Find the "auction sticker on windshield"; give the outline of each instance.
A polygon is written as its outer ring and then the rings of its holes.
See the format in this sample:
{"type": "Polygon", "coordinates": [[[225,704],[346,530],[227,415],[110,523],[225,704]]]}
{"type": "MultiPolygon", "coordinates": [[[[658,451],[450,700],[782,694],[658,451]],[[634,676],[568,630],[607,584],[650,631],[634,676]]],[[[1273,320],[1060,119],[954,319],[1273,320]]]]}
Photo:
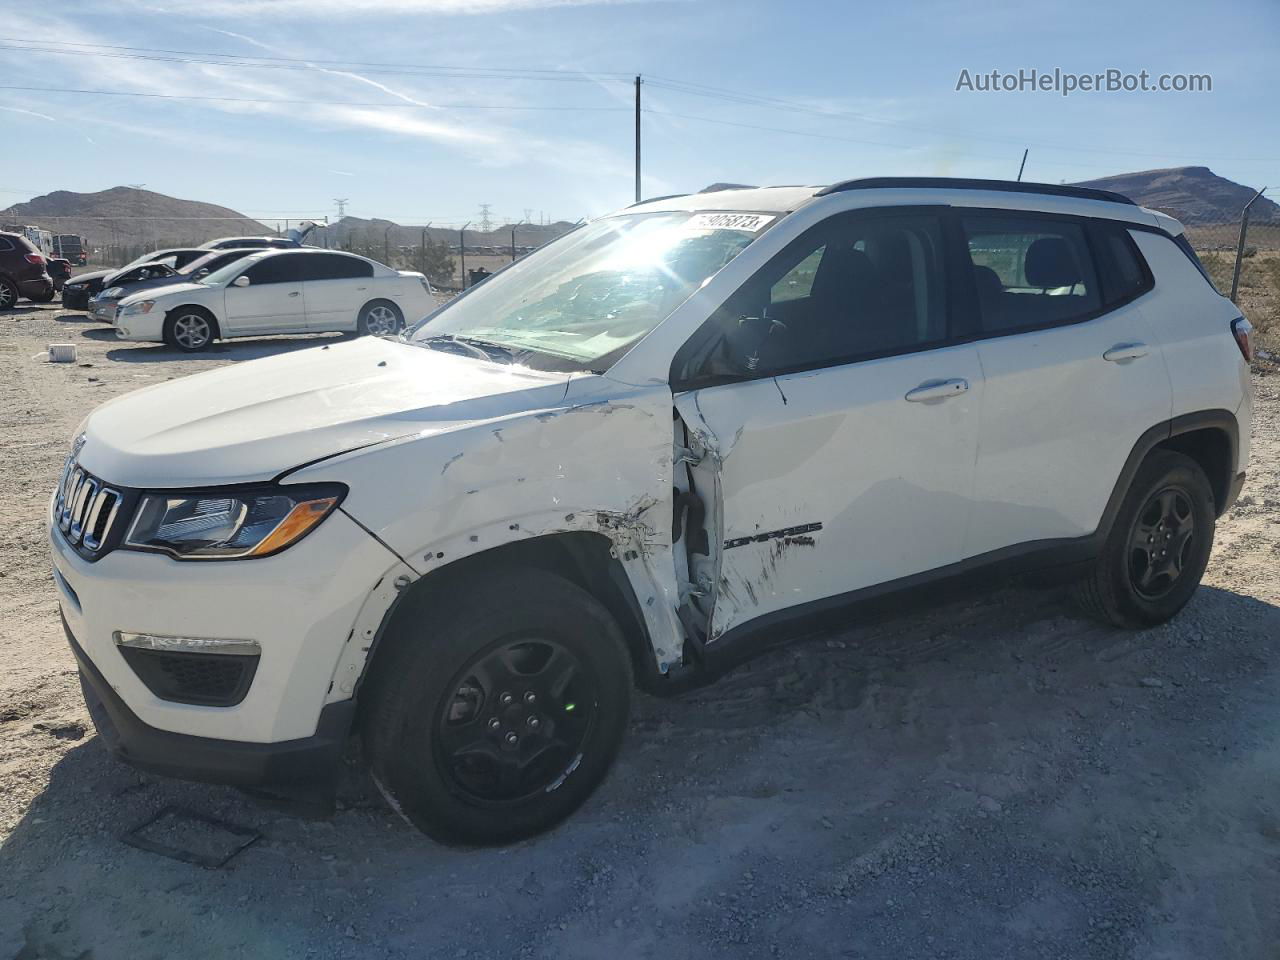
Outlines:
{"type": "Polygon", "coordinates": [[[757,232],[774,220],[777,216],[760,214],[724,213],[701,213],[693,216],[688,222],[687,226],[692,229],[705,229],[738,230],[750,232],[757,232]]]}

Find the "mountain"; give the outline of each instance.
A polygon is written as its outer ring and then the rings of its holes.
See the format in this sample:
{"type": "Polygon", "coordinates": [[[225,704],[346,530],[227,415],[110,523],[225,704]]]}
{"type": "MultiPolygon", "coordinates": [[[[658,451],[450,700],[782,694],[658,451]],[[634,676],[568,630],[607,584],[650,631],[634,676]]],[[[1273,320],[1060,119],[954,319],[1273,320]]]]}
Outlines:
{"type": "Polygon", "coordinates": [[[162,247],[195,244],[219,237],[238,235],[262,236],[276,233],[262,224],[226,207],[176,198],[146,190],[121,186],[94,193],[55,191],[0,211],[0,224],[37,225],[56,234],[77,234],[87,237],[93,246],[151,244],[162,247]]]}
{"type": "MultiPolygon", "coordinates": [[[[386,219],[369,219],[347,216],[326,227],[318,229],[308,242],[323,243],[326,236],[330,247],[356,245],[378,250],[388,243],[392,248],[420,245],[424,229],[432,241],[445,243],[456,249],[460,240],[459,230],[449,227],[402,225],[386,219]]],[[[475,247],[493,247],[505,252],[511,246],[513,230],[517,247],[534,247],[539,246],[567,232],[574,225],[564,220],[549,224],[503,224],[485,233],[473,227],[466,230],[466,240],[468,251],[475,247]]]]}
{"type": "MultiPolygon", "coordinates": [[[[1126,173],[1082,182],[1075,185],[1115,191],[1127,196],[1140,205],[1167,213],[1187,224],[1237,223],[1244,205],[1255,195],[1256,190],[1216,175],[1206,166],[1187,166],[1126,173]]],[[[1253,222],[1280,221],[1280,206],[1265,196],[1253,204],[1250,215],[1253,222]]]]}

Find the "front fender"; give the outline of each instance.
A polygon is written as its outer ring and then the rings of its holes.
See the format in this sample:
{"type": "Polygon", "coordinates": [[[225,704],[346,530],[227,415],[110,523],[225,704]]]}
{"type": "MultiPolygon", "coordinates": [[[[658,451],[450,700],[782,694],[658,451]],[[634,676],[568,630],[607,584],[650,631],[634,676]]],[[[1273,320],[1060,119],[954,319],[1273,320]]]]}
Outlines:
{"type": "Polygon", "coordinates": [[[624,386],[600,376],[571,381],[563,401],[554,407],[470,423],[438,434],[410,437],[351,452],[290,474],[291,481],[337,480],[351,489],[341,508],[397,553],[416,575],[424,575],[465,558],[521,540],[560,533],[587,531],[607,537],[629,580],[648,627],[656,663],[661,671],[679,659],[683,638],[675,612],[679,602],[671,540],[672,496],[672,397],[666,385],[624,386]]]}

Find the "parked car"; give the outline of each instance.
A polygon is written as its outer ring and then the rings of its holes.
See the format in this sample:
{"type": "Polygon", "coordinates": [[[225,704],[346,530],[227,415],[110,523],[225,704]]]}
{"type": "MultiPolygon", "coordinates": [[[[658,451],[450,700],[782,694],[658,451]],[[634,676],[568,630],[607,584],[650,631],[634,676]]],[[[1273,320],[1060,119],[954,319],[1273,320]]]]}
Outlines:
{"type": "Polygon", "coordinates": [[[395,334],[404,328],[405,317],[420,318],[435,307],[430,287],[423,274],[398,270],[354,254],[316,249],[292,249],[256,253],[214,271],[198,282],[167,286],[128,295],[119,302],[114,321],[120,340],[166,342],[188,353],[207,349],[215,339],[258,335],[334,331],[348,331],[377,335],[395,334]]]}
{"type": "MultiPolygon", "coordinates": [[[[1250,325],[1207,279],[1176,220],[1100,190],[998,181],[888,178],[814,187],[739,189],[646,202],[580,227],[468,290],[398,338],[363,338],[227,367],[111,400],[78,428],[51,511],[50,535],[65,627],[103,743],[129,762],[160,773],[245,784],[330,784],[345,737],[359,731],[375,780],[414,824],[444,842],[505,842],[528,836],[567,817],[606,775],[626,730],[633,678],[657,692],[718,671],[761,640],[868,598],[979,570],[1070,569],[1085,611],[1121,628],[1147,628],[1175,617],[1201,582],[1219,519],[1239,494],[1250,447],[1250,325]]],[[[262,273],[330,253],[254,255],[262,273]]],[[[194,314],[141,300],[131,316],[181,318],[194,314]]],[[[294,290],[286,284],[254,310],[271,317],[294,290]]]]}
{"type": "Polygon", "coordinates": [[[12,309],[23,297],[38,302],[48,302],[54,297],[54,284],[46,270],[46,259],[24,235],[16,233],[0,233],[0,310],[12,309]]]}
{"type": "Polygon", "coordinates": [[[66,282],[72,276],[72,264],[68,259],[59,257],[47,258],[46,269],[54,285],[55,292],[59,292],[63,289],[66,282]]]}
{"type": "Polygon", "coordinates": [[[282,249],[300,247],[300,242],[295,239],[283,237],[229,237],[212,240],[201,245],[203,249],[208,250],[242,248],[275,248],[282,249]]]}
{"type": "Polygon", "coordinates": [[[169,248],[145,254],[122,267],[82,273],[64,287],[62,303],[65,308],[73,310],[89,310],[89,300],[106,286],[110,286],[120,282],[151,278],[162,274],[155,271],[152,265],[158,264],[175,270],[204,255],[209,252],[202,248],[169,248]]]}
{"type": "Polygon", "coordinates": [[[113,322],[120,300],[134,293],[189,282],[200,282],[211,272],[261,250],[250,248],[233,248],[231,249],[209,251],[176,270],[166,267],[163,272],[158,274],[154,272],[158,264],[151,265],[152,276],[145,279],[116,282],[90,299],[88,306],[89,315],[94,319],[108,324],[113,322]]]}

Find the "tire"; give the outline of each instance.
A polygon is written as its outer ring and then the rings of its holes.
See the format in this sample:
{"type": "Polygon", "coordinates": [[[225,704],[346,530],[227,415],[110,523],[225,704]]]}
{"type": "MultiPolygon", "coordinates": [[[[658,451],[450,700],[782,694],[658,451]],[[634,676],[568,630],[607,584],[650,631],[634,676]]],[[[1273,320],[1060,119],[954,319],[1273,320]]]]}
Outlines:
{"type": "Polygon", "coordinates": [[[617,624],[596,598],[569,581],[541,570],[521,569],[490,575],[482,582],[419,599],[401,615],[394,635],[388,635],[370,683],[362,730],[372,775],[400,809],[422,832],[445,844],[490,845],[510,843],[545,831],[573,813],[601,782],[614,761],[627,725],[633,679],[630,657],[617,624]],[[551,675],[569,679],[557,686],[551,675]]]}
{"type": "Polygon", "coordinates": [[[19,288],[13,281],[6,277],[0,277],[0,310],[6,310],[11,309],[17,304],[20,294],[19,288]]]}
{"type": "Polygon", "coordinates": [[[178,308],[170,312],[165,321],[163,329],[163,338],[166,343],[184,352],[195,353],[205,351],[219,335],[219,331],[216,319],[205,309],[191,306],[178,308]]]}
{"type": "Polygon", "coordinates": [[[359,313],[357,327],[359,336],[371,335],[378,336],[393,335],[400,332],[404,326],[403,314],[398,306],[387,300],[375,300],[365,305],[359,313]]]}
{"type": "Polygon", "coordinates": [[[1137,629],[1165,623],[1181,610],[1199,585],[1211,552],[1217,512],[1211,486],[1201,467],[1187,455],[1159,449],[1148,456],[1139,469],[1125,497],[1095,566],[1075,587],[1077,602],[1089,616],[1125,628],[1137,629]]]}

